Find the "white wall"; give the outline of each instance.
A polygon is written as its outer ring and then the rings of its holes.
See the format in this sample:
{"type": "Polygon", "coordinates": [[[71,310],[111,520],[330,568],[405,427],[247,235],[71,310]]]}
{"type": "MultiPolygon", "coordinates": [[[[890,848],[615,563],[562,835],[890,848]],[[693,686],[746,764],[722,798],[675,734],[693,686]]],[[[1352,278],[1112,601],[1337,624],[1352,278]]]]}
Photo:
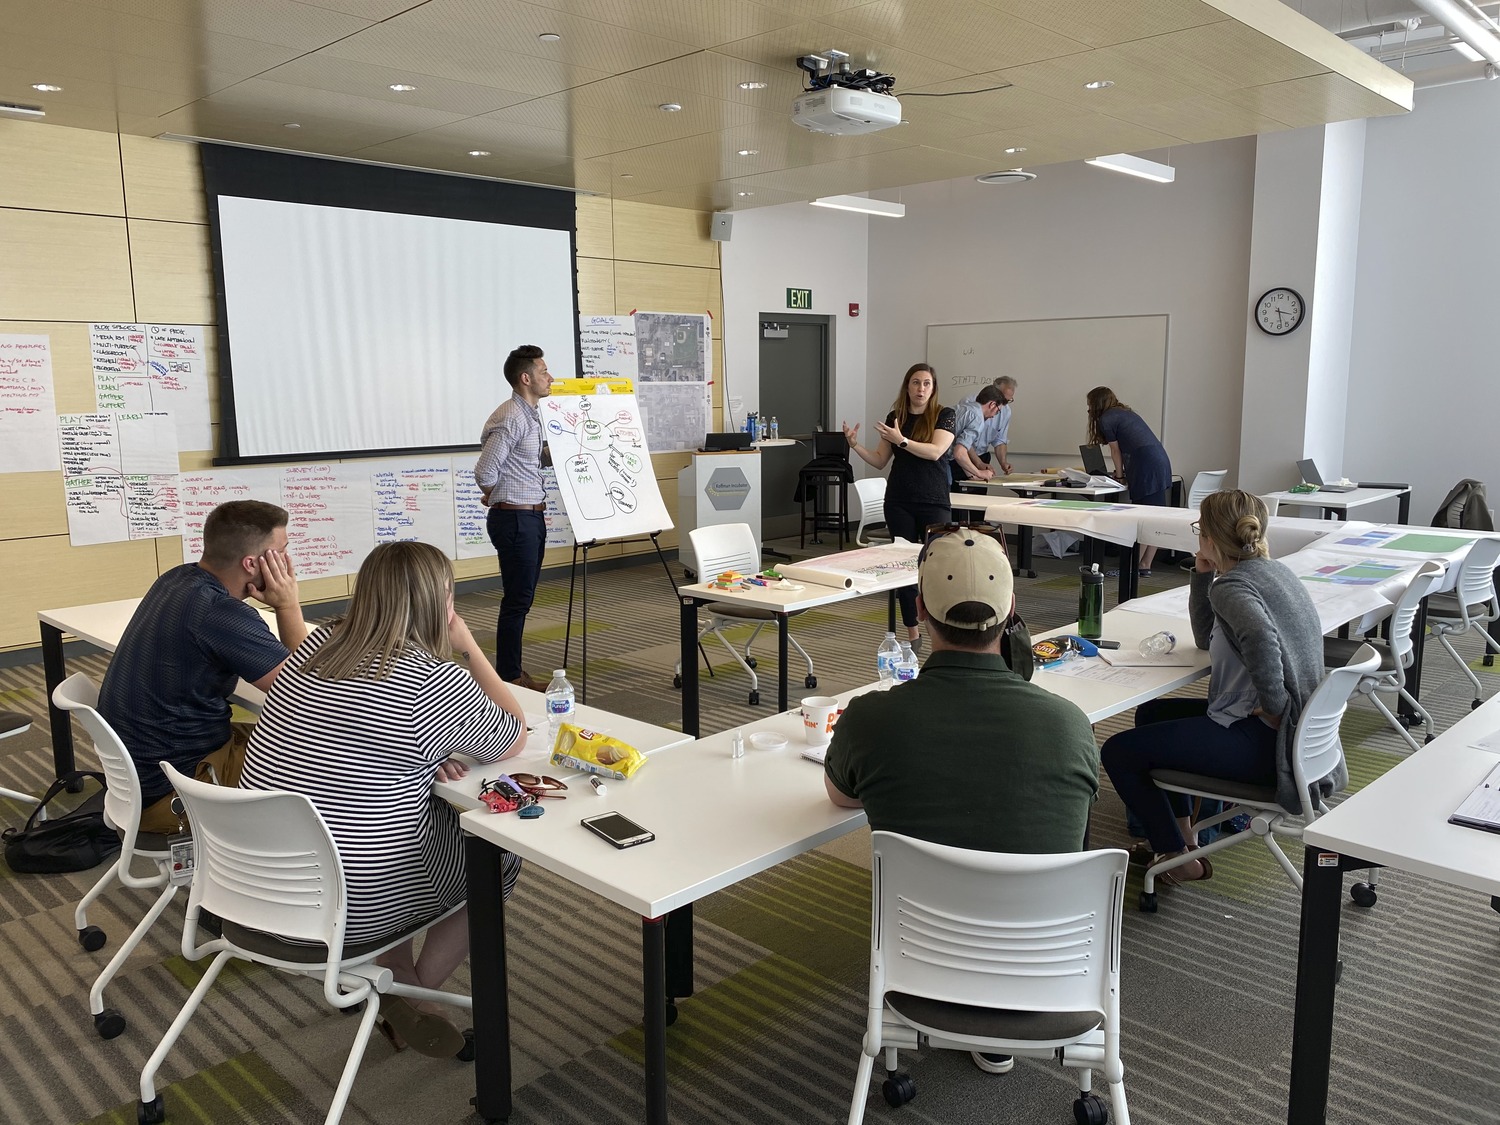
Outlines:
{"type": "MultiPolygon", "coordinates": [[[[1080,164],[1044,166],[1031,184],[996,188],[965,179],[902,189],[904,220],[870,220],[870,388],[864,419],[883,415],[907,366],[924,356],[927,324],[1167,313],[1169,321],[1166,418],[1163,439],[1177,471],[1188,477],[1200,469],[1224,468],[1238,467],[1255,147],[1253,138],[1174,148],[1177,182],[1161,186],[1080,164]]],[[[1020,382],[1011,432],[1013,448],[1023,448],[1027,398],[1049,392],[1017,370],[1020,382]]],[[[1079,441],[1085,440],[1086,411],[1078,402],[1079,441]]]]}
{"type": "Polygon", "coordinates": [[[1449,487],[1463,476],[1487,481],[1492,507],[1500,490],[1500,382],[1496,371],[1500,348],[1500,225],[1496,221],[1496,191],[1500,181],[1500,82],[1477,82],[1418,91],[1412,115],[1368,121],[1345,449],[1346,472],[1355,479],[1408,481],[1415,486],[1411,519],[1425,523],[1449,487]]]}
{"type": "Polygon", "coordinates": [[[786,288],[810,288],[813,292],[814,308],[795,312],[831,316],[835,421],[845,416],[857,418],[864,402],[868,313],[867,216],[812,207],[806,202],[735,212],[731,240],[721,247],[721,274],[723,283],[725,362],[728,372],[727,399],[741,399],[744,409],[735,412],[734,422],[742,424],[746,412],[759,408],[759,322],[761,313],[786,312],[786,288]],[[847,315],[850,303],[860,304],[860,317],[847,315]]]}

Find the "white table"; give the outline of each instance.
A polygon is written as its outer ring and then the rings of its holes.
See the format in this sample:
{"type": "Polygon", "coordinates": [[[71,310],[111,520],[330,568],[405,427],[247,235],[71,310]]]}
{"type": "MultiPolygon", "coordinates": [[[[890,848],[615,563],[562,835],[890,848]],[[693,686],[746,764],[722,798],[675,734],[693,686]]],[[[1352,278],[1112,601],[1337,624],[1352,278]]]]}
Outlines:
{"type": "MultiPolygon", "coordinates": [[[[1013,474],[984,481],[972,480],[961,482],[950,496],[950,506],[956,510],[987,510],[988,502],[976,502],[975,492],[982,489],[984,493],[1006,490],[1023,499],[1045,496],[1056,499],[1101,500],[1126,494],[1126,486],[1117,482],[1108,485],[1075,487],[1044,483],[1057,480],[1056,475],[1013,474]]],[[[1017,523],[1019,535],[1018,571],[1033,579],[1036,575],[1032,562],[1032,528],[1036,526],[1051,527],[1049,523],[1017,523]]]]}
{"type": "Polygon", "coordinates": [[[1410,487],[1405,485],[1387,487],[1358,487],[1348,492],[1303,492],[1279,491],[1266,494],[1266,498],[1275,498],[1280,504],[1321,509],[1325,518],[1336,518],[1352,509],[1394,498],[1398,504],[1397,523],[1405,524],[1409,517],[1410,487]]]}
{"type": "MultiPolygon", "coordinates": [[[[1500,728],[1500,697],[1459,720],[1443,734],[1305,828],[1304,877],[1288,1114],[1289,1125],[1311,1125],[1325,1121],[1332,1038],[1343,872],[1380,864],[1493,896],[1500,895],[1500,835],[1446,823],[1449,816],[1500,761],[1500,755],[1472,747],[1469,743],[1500,728]]],[[[1363,1114],[1366,1105],[1351,1108],[1363,1114]]]]}

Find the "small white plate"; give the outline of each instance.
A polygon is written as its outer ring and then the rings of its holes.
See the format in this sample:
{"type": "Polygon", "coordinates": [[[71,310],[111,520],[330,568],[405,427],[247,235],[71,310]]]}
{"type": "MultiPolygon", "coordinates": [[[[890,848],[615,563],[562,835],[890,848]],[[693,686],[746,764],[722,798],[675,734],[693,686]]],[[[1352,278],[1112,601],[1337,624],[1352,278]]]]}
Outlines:
{"type": "Polygon", "coordinates": [[[765,750],[778,750],[788,746],[788,738],[778,733],[770,731],[753,732],[750,738],[750,742],[756,749],[765,750]]]}

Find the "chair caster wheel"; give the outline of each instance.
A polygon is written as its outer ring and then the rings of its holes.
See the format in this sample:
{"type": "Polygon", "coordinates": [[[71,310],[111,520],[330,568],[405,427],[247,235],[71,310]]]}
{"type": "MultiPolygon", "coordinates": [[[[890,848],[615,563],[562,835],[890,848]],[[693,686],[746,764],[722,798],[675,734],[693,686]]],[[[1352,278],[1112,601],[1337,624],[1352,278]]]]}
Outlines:
{"type": "Polygon", "coordinates": [[[1344,962],[1342,958],[1338,958],[1336,962],[1333,978],[1336,985],[1341,982],[1344,969],[1344,962]]]}
{"type": "Polygon", "coordinates": [[[902,1073],[893,1073],[881,1085],[882,1094],[887,1104],[893,1108],[897,1108],[911,1101],[916,1095],[915,1083],[909,1075],[902,1073]]]}
{"type": "Polygon", "coordinates": [[[682,678],[680,674],[674,674],[672,683],[673,689],[681,689],[682,685],[682,678]]]}
{"type": "Polygon", "coordinates": [[[1357,882],[1350,887],[1350,896],[1355,905],[1362,908],[1371,908],[1377,903],[1377,894],[1376,889],[1363,882],[1357,882]]]}
{"type": "Polygon", "coordinates": [[[818,683],[816,676],[810,674],[804,679],[805,687],[809,689],[814,689],[817,687],[818,683]]]}
{"type": "Polygon", "coordinates": [[[1108,1120],[1108,1109],[1107,1104],[1099,1095],[1090,1094],[1077,1098],[1073,1104],[1073,1112],[1076,1125],[1104,1125],[1108,1120]]]}
{"type": "Polygon", "coordinates": [[[753,691],[748,694],[748,703],[753,706],[760,704],[760,694],[758,690],[757,691],[753,691]]]}
{"type": "Polygon", "coordinates": [[[473,1062],[476,1056],[473,1028],[467,1028],[462,1032],[465,1042],[464,1046],[453,1056],[457,1061],[466,1062],[473,1062]]]}
{"type": "Polygon", "coordinates": [[[78,935],[80,944],[85,951],[94,952],[102,948],[106,943],[107,939],[103,929],[92,925],[79,930],[78,935]]]}
{"type": "Polygon", "coordinates": [[[126,1028],[127,1024],[125,1019],[116,1009],[107,1008],[93,1017],[95,1028],[100,1037],[107,1040],[118,1037],[126,1028]]]}
{"type": "Polygon", "coordinates": [[[1477,710],[1481,705],[1482,700],[1478,699],[1474,699],[1471,703],[1471,710],[1477,710]]]}
{"type": "Polygon", "coordinates": [[[1157,896],[1155,892],[1149,892],[1141,891],[1138,902],[1139,910],[1144,913],[1157,913],[1158,909],[1157,896]]]}
{"type": "Polygon", "coordinates": [[[366,1007],[367,1001],[361,1001],[356,1004],[343,1008],[338,1009],[341,1015],[347,1016],[351,1016],[363,1013],[366,1007]]]}
{"type": "Polygon", "coordinates": [[[1430,744],[1434,740],[1435,734],[1428,734],[1424,739],[1424,744],[1430,744]]]}
{"type": "Polygon", "coordinates": [[[675,1024],[679,1014],[678,1009],[674,1001],[670,999],[666,1002],[665,1011],[665,1025],[669,1027],[675,1024]]]}
{"type": "Polygon", "coordinates": [[[138,1125],[158,1125],[165,1120],[165,1109],[162,1096],[158,1094],[150,1103],[138,1101],[137,1112],[138,1125]]]}
{"type": "Polygon", "coordinates": [[[749,668],[754,669],[758,667],[758,659],[752,656],[751,657],[747,657],[746,662],[749,668]]]}

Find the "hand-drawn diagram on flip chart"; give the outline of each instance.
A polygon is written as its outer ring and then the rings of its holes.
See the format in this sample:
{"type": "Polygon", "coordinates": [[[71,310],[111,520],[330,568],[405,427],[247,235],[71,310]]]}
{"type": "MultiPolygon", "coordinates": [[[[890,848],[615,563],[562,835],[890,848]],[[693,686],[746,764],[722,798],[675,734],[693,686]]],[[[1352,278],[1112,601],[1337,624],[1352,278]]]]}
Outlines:
{"type": "Polygon", "coordinates": [[[577,542],[620,538],[673,527],[657,486],[635,395],[626,393],[604,394],[555,393],[539,403],[544,434],[550,448],[560,494],[577,542]]]}
{"type": "Polygon", "coordinates": [[[50,343],[47,335],[0,334],[0,473],[54,471],[60,468],[50,343]]]}
{"type": "Polygon", "coordinates": [[[91,324],[90,335],[97,407],[101,411],[171,411],[176,418],[179,450],[202,450],[212,448],[206,364],[205,328],[192,325],[129,324],[91,324]]]}
{"type": "Polygon", "coordinates": [[[697,449],[712,426],[711,391],[712,370],[711,319],[705,314],[638,312],[634,314],[638,378],[636,390],[647,427],[648,446],[660,452],[697,449]]]}
{"type": "Polygon", "coordinates": [[[198,561],[203,555],[203,525],[208,514],[220,504],[240,500],[256,500],[281,505],[281,469],[276,467],[227,470],[211,470],[181,473],[179,491],[182,522],[183,562],[190,563],[198,561]]]}
{"type": "Polygon", "coordinates": [[[175,423],[168,412],[123,412],[61,415],[57,426],[71,542],[76,546],[179,534],[180,528],[179,481],[175,423]]]}

